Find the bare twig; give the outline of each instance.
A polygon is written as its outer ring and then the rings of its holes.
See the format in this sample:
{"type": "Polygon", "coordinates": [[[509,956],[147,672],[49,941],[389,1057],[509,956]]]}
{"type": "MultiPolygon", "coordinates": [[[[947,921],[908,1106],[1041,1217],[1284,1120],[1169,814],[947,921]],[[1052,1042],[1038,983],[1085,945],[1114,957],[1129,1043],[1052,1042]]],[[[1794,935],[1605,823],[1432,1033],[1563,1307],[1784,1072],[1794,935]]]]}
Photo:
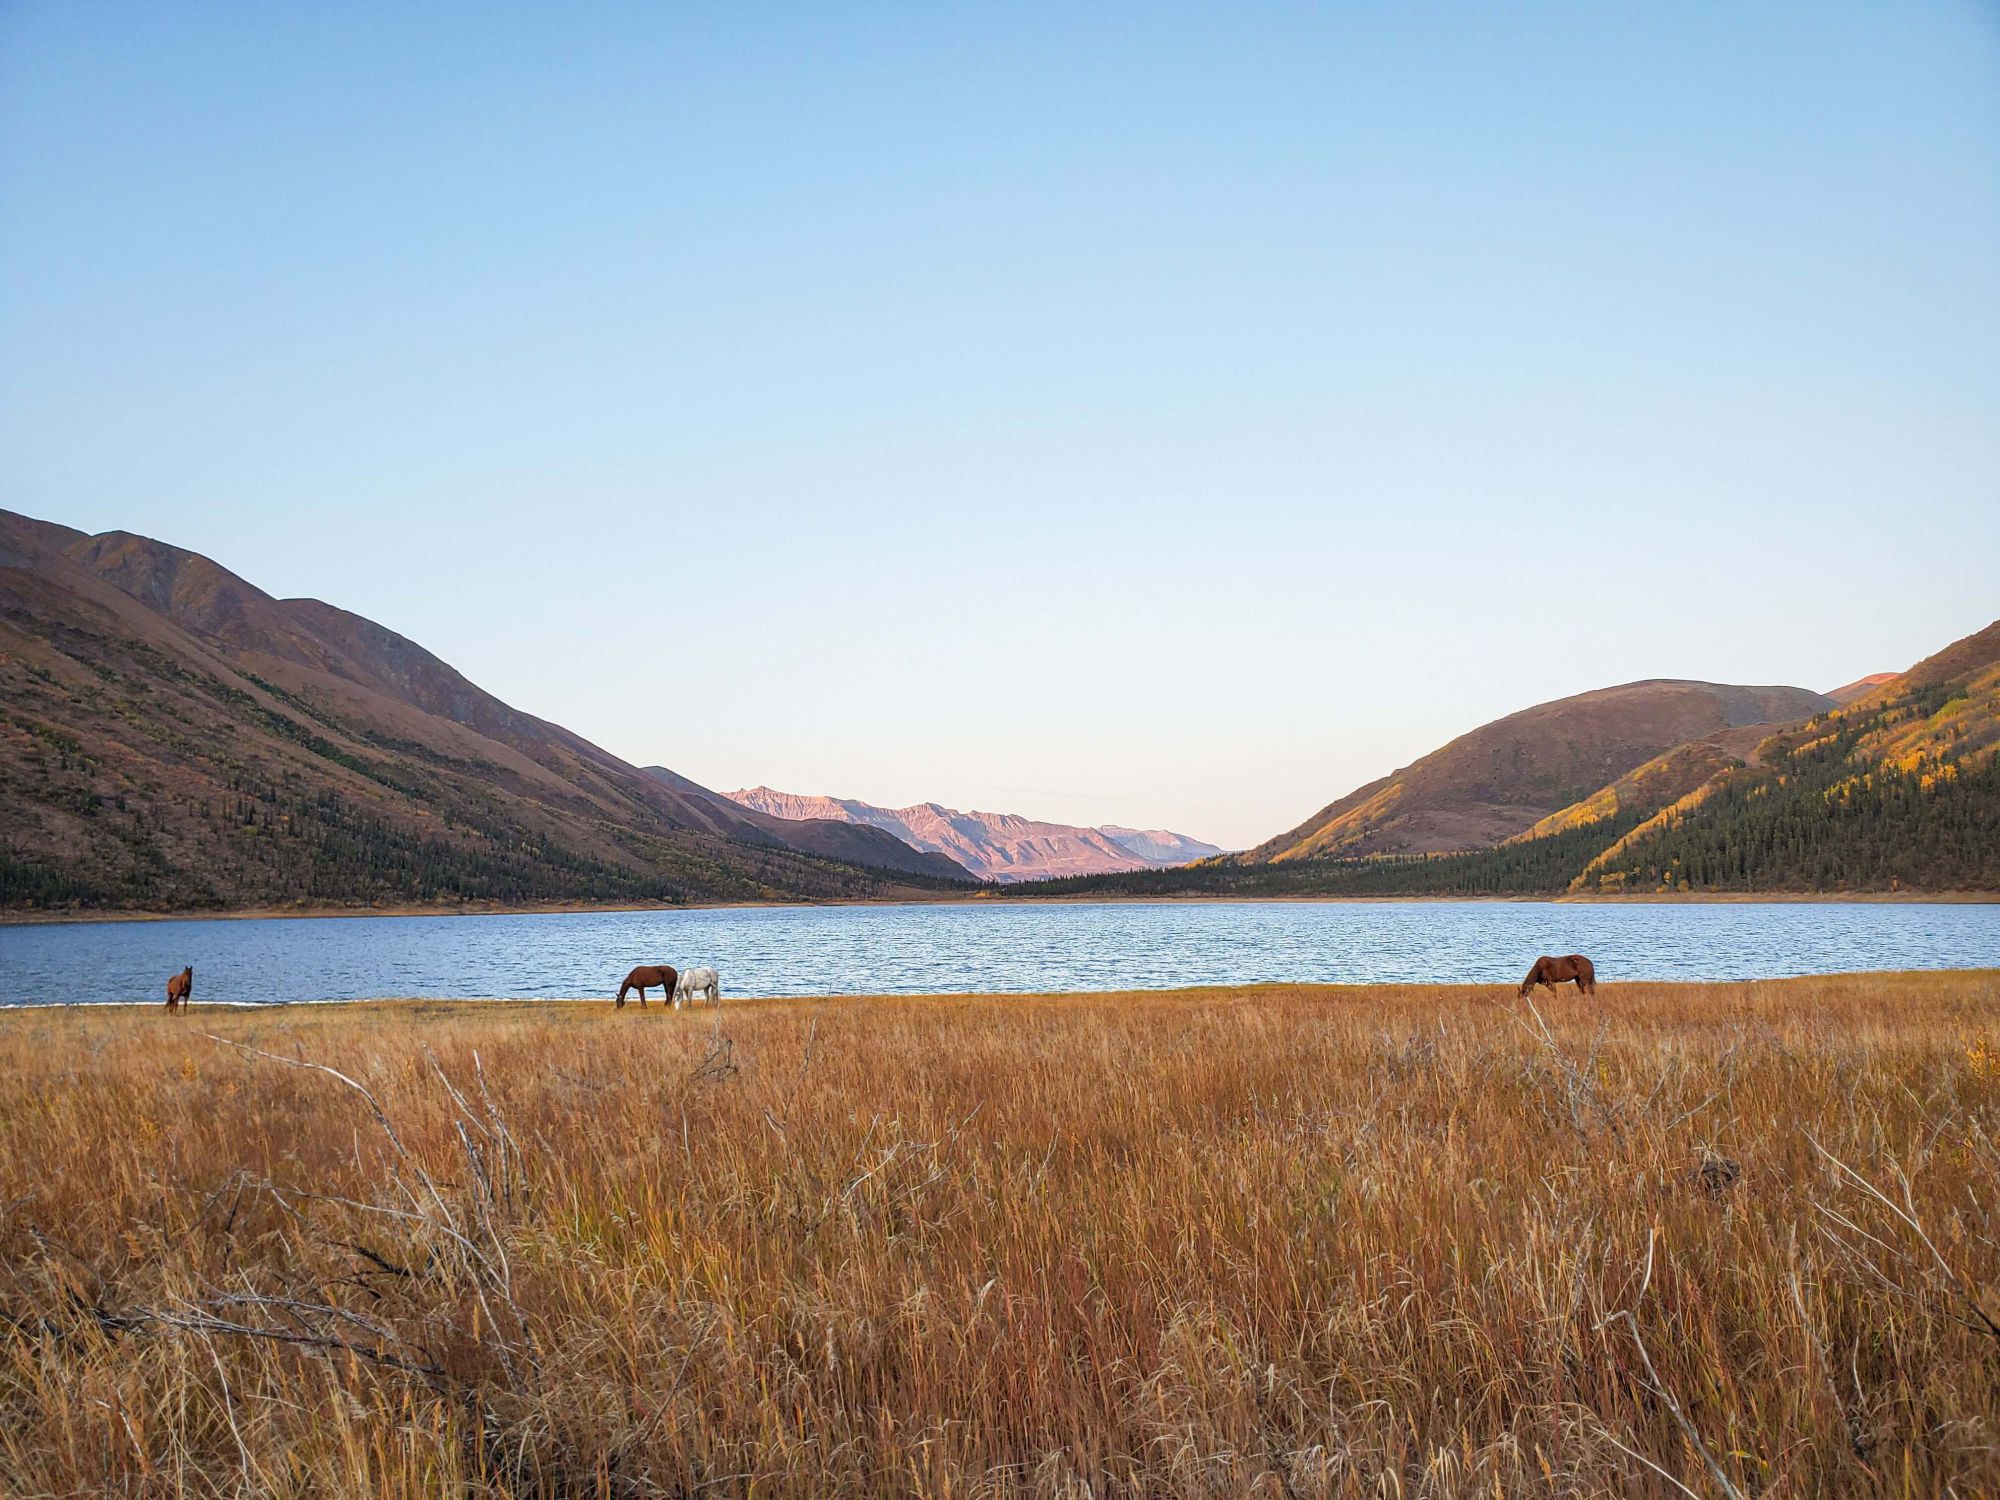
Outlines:
{"type": "MultiPolygon", "coordinates": [[[[398,1160],[422,1185],[434,1211],[424,1211],[422,1199],[405,1187],[405,1192],[420,1212],[408,1216],[442,1232],[457,1248],[486,1327],[497,1332],[507,1326],[496,1314],[487,1294],[489,1287],[498,1294],[511,1314],[513,1337],[495,1337],[491,1344],[511,1382],[519,1389],[527,1383],[513,1357],[516,1338],[526,1344],[530,1370],[538,1368],[531,1344],[526,1340],[527,1319],[511,1294],[511,1271],[504,1249],[504,1240],[475,1192],[471,1206],[478,1230],[491,1248],[481,1249],[461,1223],[432,1177],[406,1147],[384,1107],[368,1088],[338,1069],[302,1058],[289,1058],[210,1034],[209,1039],[256,1057],[332,1077],[362,1097],[389,1142],[398,1160]]],[[[491,1201],[491,1185],[461,1123],[457,1131],[475,1181],[482,1183],[491,1201]]],[[[463,1098],[431,1059],[452,1098],[463,1105],[463,1098]]],[[[383,1212],[379,1206],[356,1204],[383,1212]]]]}
{"type": "MultiPolygon", "coordinates": [[[[1649,1385],[1665,1406],[1728,1500],[1748,1500],[1743,1492],[1730,1478],[1708,1448],[1678,1401],[1660,1378],[1650,1358],[1633,1311],[1626,1309],[1612,1314],[1601,1322],[1600,1328],[1621,1320],[1626,1323],[1637,1351],[1644,1365],[1649,1385]]],[[[1633,1300],[1634,1308],[1641,1302],[1650,1286],[1657,1238],[1657,1230],[1649,1230],[1647,1254],[1642,1282],[1633,1300]]]]}
{"type": "MultiPolygon", "coordinates": [[[[1902,1205],[1829,1151],[1808,1131],[1808,1142],[1835,1171],[1838,1178],[1849,1183],[1907,1227],[1929,1255],[1934,1277],[1942,1285],[1946,1295],[1972,1315],[1958,1320],[2000,1342],[2000,1321],[1988,1313],[1977,1293],[1938,1248],[1917,1217],[1912,1187],[1906,1175],[1891,1166],[1902,1189],[1902,1205]]],[[[1863,1229],[1851,1219],[1815,1201],[1818,1211],[1908,1266],[1913,1259],[1863,1229]]],[[[1876,1265],[1857,1255],[1883,1282],[1895,1287],[1876,1265]]]]}
{"type": "Polygon", "coordinates": [[[140,1309],[116,1315],[123,1325],[135,1329],[154,1326],[206,1335],[220,1334],[264,1340],[327,1352],[341,1351],[381,1366],[416,1375],[441,1388],[445,1382],[444,1370],[433,1364],[420,1364],[375,1348],[336,1337],[289,1328],[242,1324],[197,1310],[187,1315],[140,1309]]]}

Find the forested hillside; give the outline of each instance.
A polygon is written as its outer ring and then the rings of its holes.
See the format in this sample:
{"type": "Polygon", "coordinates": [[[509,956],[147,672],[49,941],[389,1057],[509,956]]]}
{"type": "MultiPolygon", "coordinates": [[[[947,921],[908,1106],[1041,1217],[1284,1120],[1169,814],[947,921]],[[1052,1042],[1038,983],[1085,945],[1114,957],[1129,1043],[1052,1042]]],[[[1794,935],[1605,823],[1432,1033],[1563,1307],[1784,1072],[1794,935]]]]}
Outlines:
{"type": "MultiPolygon", "coordinates": [[[[1728,729],[1667,750],[1493,848],[1407,855],[1223,858],[1179,869],[1039,883],[1010,889],[1009,896],[1225,894],[1356,896],[1470,896],[1732,892],[2000,891],[2000,622],[1909,669],[1789,725],[1728,729]]],[[[1575,748],[1558,743],[1551,752],[1567,764],[1575,748]]],[[[1355,794],[1364,802],[1387,781],[1355,794]]]]}
{"type": "MultiPolygon", "coordinates": [[[[961,866],[860,821],[788,818],[740,806],[660,767],[648,772],[487,694],[412,640],[316,600],[277,600],[201,556],[123,532],[92,536],[0,511],[0,906],[30,910],[837,898],[970,889],[961,866]]],[[[1832,698],[1800,690],[1654,680],[1577,696],[1501,719],[1358,791],[1260,849],[1179,867],[1020,883],[1004,895],[1170,894],[1477,895],[2000,890],[2000,622],[1887,680],[1863,679],[1832,698]]]]}
{"type": "Polygon", "coordinates": [[[1578,873],[1575,890],[1773,890],[2000,889],[2000,666],[1988,665],[1966,674],[1924,682],[1920,668],[1842,710],[1812,719],[1801,729],[1775,737],[1762,748],[1760,765],[1728,769],[1618,839],[1578,873]]]}
{"type": "Polygon", "coordinates": [[[1441,853],[1484,848],[1527,833],[1543,820],[1587,798],[1678,746],[1796,720],[1831,706],[1831,699],[1805,689],[1660,679],[1628,683],[1539,704],[1473,729],[1418,760],[1333,802],[1296,828],[1232,858],[1246,865],[1374,855],[1441,853]]]}
{"type": "Polygon", "coordinates": [[[124,532],[93,536],[0,511],[0,905],[15,908],[194,910],[241,906],[581,902],[840,897],[955,888],[960,871],[877,830],[749,817],[724,799],[644,773],[575,735],[495,699],[411,640],[316,600],[277,600],[201,556],[124,532]]]}

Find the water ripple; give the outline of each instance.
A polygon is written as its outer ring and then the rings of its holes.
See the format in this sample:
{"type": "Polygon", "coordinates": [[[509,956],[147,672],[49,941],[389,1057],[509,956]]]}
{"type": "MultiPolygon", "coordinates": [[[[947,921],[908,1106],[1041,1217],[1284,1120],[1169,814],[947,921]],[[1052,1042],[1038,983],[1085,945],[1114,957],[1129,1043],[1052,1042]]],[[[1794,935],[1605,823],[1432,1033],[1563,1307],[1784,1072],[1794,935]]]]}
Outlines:
{"type": "Polygon", "coordinates": [[[2000,905],[1776,903],[1630,905],[1550,903],[1086,903],[1047,905],[973,903],[429,917],[149,921],[0,927],[0,1005],[159,1001],[167,974],[194,963],[197,1002],[317,1001],[386,997],[609,997],[629,966],[654,962],[717,967],[730,996],[1097,990],[1256,982],[1509,982],[1539,953],[1590,952],[1604,978],[1731,980],[1853,970],[2000,966],[2000,905]]]}

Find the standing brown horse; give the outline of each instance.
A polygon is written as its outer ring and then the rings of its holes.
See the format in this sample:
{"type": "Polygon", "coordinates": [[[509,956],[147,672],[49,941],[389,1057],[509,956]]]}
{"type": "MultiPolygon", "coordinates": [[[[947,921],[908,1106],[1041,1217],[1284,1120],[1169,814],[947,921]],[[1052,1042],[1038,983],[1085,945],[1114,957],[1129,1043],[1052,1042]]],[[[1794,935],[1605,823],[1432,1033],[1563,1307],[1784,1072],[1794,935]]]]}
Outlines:
{"type": "Polygon", "coordinates": [[[186,1006],[191,998],[193,978],[193,970],[191,965],[186,967],[178,974],[171,976],[166,985],[166,1007],[170,1012],[186,1006]]]}
{"type": "Polygon", "coordinates": [[[1537,959],[1519,989],[1519,996],[1525,999],[1536,985],[1547,985],[1553,993],[1559,984],[1574,981],[1580,993],[1595,996],[1594,964],[1587,956],[1573,954],[1561,957],[1543,956],[1537,959]]]}
{"type": "Polygon", "coordinates": [[[638,991],[640,1006],[645,1007],[647,987],[663,987],[663,999],[670,999],[678,980],[678,971],[670,966],[640,966],[631,970],[619,987],[615,1003],[617,1009],[625,1006],[627,990],[634,989],[638,991]]]}

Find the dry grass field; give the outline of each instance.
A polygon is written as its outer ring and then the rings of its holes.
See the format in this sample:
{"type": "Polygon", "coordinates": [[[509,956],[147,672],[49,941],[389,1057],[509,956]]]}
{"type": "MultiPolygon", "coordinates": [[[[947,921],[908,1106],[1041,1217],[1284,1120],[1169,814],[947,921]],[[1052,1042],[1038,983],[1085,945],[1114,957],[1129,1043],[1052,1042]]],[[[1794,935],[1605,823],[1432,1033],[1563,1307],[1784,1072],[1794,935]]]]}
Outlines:
{"type": "Polygon", "coordinates": [[[1152,995],[756,1003],[702,1013],[532,1003],[0,1013],[0,1493],[548,1496],[916,1494],[942,1496],[1995,1495],[2000,1476],[2000,975],[1861,976],[1740,986],[1619,985],[1524,1007],[1505,989],[1275,987],[1152,995]]]}

